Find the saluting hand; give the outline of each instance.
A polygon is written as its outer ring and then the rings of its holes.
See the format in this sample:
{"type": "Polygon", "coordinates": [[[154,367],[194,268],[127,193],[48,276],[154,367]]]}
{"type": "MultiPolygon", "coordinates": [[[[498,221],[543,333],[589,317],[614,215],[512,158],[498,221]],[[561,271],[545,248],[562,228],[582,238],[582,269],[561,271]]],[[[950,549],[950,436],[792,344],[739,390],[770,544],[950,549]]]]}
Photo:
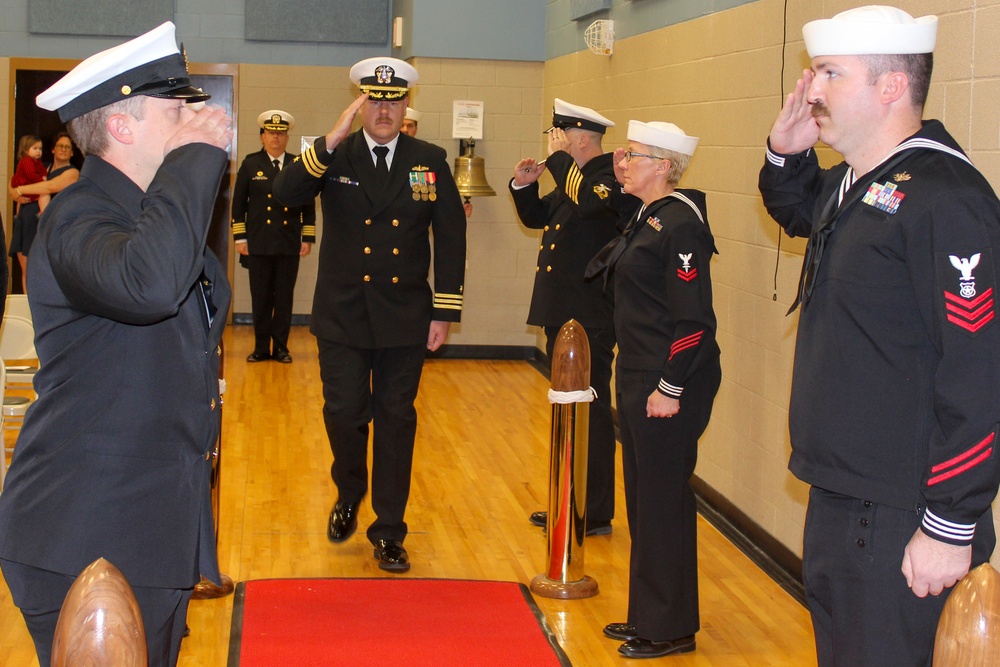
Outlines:
{"type": "Polygon", "coordinates": [[[339,143],[350,134],[352,125],[356,116],[360,110],[364,102],[368,100],[368,93],[365,92],[355,99],[349,107],[343,111],[332,130],[326,136],[326,146],[328,151],[332,152],[339,143]]]}
{"type": "Polygon", "coordinates": [[[804,70],[802,78],[797,81],[794,91],[788,94],[781,110],[771,129],[769,137],[772,150],[785,155],[800,153],[814,146],[819,141],[819,127],[812,115],[812,108],[807,99],[809,88],[815,76],[811,70],[804,70]]]}
{"type": "Polygon", "coordinates": [[[545,165],[539,163],[533,158],[526,158],[521,160],[516,164],[514,174],[514,184],[520,187],[528,185],[537,181],[541,174],[545,169],[545,165]]]}
{"type": "Polygon", "coordinates": [[[225,150],[231,145],[234,134],[232,128],[232,119],[220,106],[210,105],[195,111],[190,119],[168,139],[164,147],[164,155],[177,148],[192,143],[205,143],[216,147],[225,150]]]}
{"type": "Polygon", "coordinates": [[[568,152],[571,143],[565,131],[560,128],[553,128],[548,135],[548,153],[550,155],[558,151],[564,151],[568,152]]]}
{"type": "Polygon", "coordinates": [[[613,165],[615,177],[616,180],[619,184],[624,183],[625,174],[624,169],[619,165],[624,161],[625,157],[626,149],[620,147],[615,149],[613,156],[613,165]]]}

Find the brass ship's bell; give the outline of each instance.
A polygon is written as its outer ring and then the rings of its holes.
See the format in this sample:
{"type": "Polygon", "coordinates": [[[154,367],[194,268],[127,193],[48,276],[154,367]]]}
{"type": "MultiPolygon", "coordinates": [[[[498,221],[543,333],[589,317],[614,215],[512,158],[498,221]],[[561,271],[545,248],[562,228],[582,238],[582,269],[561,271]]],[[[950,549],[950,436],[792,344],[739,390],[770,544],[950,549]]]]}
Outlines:
{"type": "Polygon", "coordinates": [[[465,199],[465,203],[469,203],[470,198],[476,196],[497,196],[486,180],[484,159],[474,155],[475,141],[470,139],[468,143],[468,153],[455,158],[454,178],[459,192],[465,199]]]}

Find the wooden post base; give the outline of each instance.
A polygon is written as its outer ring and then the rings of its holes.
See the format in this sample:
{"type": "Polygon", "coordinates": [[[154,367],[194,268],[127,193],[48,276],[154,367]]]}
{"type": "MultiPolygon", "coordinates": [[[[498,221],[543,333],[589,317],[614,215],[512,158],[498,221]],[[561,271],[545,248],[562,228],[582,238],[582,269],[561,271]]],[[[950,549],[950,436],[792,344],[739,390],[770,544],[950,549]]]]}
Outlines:
{"type": "Polygon", "coordinates": [[[233,593],[235,586],[233,580],[227,575],[223,573],[221,576],[222,586],[217,586],[212,582],[204,578],[195,586],[192,598],[193,600],[204,599],[214,599],[224,597],[233,593]]]}
{"type": "Polygon", "coordinates": [[[530,586],[531,592],[544,597],[558,599],[582,599],[595,596],[599,593],[597,581],[586,575],[582,580],[571,582],[563,582],[550,579],[542,573],[532,579],[530,586]]]}

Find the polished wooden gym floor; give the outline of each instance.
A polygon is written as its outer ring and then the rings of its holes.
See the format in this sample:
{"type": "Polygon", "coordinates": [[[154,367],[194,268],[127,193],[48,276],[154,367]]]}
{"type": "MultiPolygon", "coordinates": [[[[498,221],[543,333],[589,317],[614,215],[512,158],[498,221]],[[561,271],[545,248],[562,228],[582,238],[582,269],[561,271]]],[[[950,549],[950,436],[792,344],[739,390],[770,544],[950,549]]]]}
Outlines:
{"type": "MultiPolygon", "coordinates": [[[[290,344],[294,364],[244,362],[253,345],[249,326],[230,326],[225,335],[226,392],[224,398],[219,557],[222,570],[236,581],[278,577],[397,577],[482,579],[528,582],[545,568],[546,541],[541,530],[528,524],[527,515],[547,504],[550,407],[545,397],[549,381],[525,361],[428,360],[418,400],[419,423],[407,520],[410,531],[406,543],[413,567],[404,575],[389,575],[379,570],[363,531],[373,516],[367,499],[360,514],[360,530],[344,544],[330,544],[326,537],[327,516],[336,496],[328,471],[332,461],[321,414],[322,402],[315,341],[304,327],[294,327],[290,344]]],[[[696,652],[644,662],[682,666],[807,666],[816,664],[808,612],[705,521],[699,518],[700,599],[702,628],[696,652]]],[[[616,652],[619,642],[602,637],[601,627],[626,618],[629,541],[619,465],[616,518],[612,535],[585,539],[585,572],[599,583],[598,596],[569,602],[535,597],[559,641],[576,667],[632,664],[616,652]]],[[[220,667],[226,665],[233,597],[191,602],[188,619],[192,635],[184,640],[180,662],[182,667],[220,667]]],[[[0,666],[37,666],[29,635],[4,583],[0,582],[0,666]]]]}

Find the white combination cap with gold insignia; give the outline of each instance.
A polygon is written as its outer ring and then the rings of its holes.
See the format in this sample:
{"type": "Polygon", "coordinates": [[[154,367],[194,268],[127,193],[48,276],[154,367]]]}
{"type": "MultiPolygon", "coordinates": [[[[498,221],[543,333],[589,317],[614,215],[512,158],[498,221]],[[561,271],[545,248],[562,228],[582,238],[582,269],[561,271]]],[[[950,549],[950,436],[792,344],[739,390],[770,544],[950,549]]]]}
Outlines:
{"type": "Polygon", "coordinates": [[[803,35],[809,57],[852,55],[896,55],[932,53],[935,47],[938,18],[932,15],[914,18],[903,10],[894,7],[871,5],[844,11],[829,19],[822,19],[809,22],[803,28],[803,35]]]}
{"type": "Polygon", "coordinates": [[[639,143],[664,149],[692,157],[699,141],[698,137],[687,136],[679,127],[672,123],[656,121],[650,122],[643,122],[635,120],[629,120],[627,139],[639,143]]]}
{"type": "Polygon", "coordinates": [[[418,123],[422,117],[422,113],[408,106],[406,109],[404,118],[407,120],[411,120],[418,123]]]}
{"type": "Polygon", "coordinates": [[[552,126],[544,132],[549,133],[554,128],[567,129],[584,129],[604,134],[608,127],[614,127],[615,123],[592,109],[567,102],[556,97],[554,101],[552,126]]]}
{"type": "Polygon", "coordinates": [[[169,21],[156,28],[123,44],[98,53],[84,60],[49,88],[36,97],[36,103],[41,108],[58,112],[61,120],[66,122],[98,108],[138,95],[166,98],[176,98],[196,102],[207,100],[211,97],[202,90],[191,86],[185,58],[178,48],[175,37],[175,25],[169,21]]]}
{"type": "Polygon", "coordinates": [[[349,76],[351,81],[360,87],[362,92],[367,92],[371,100],[397,100],[406,97],[410,87],[418,81],[418,71],[411,65],[400,59],[388,57],[374,57],[360,61],[351,68],[349,76]]]}
{"type": "Polygon", "coordinates": [[[289,113],[285,111],[277,109],[273,109],[264,112],[258,116],[257,122],[260,128],[273,131],[287,131],[294,127],[295,121],[294,117],[289,113]]]}

